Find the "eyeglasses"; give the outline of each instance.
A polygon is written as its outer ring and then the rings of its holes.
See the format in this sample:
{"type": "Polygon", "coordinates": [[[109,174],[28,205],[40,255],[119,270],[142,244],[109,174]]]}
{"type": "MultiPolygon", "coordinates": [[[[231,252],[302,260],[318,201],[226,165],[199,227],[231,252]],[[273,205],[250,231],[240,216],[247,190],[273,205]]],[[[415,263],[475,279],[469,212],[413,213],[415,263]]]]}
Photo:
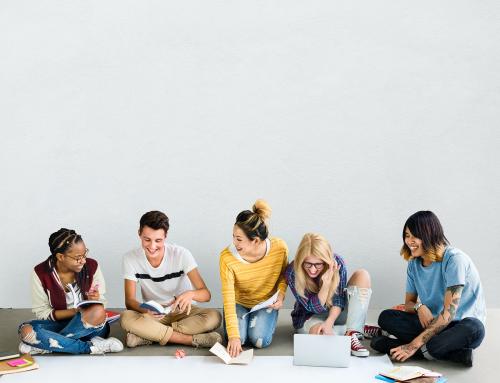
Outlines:
{"type": "Polygon", "coordinates": [[[317,269],[315,270],[322,270],[324,267],[324,263],[317,263],[303,262],[303,266],[307,269],[311,269],[313,266],[317,269]]]}
{"type": "Polygon", "coordinates": [[[89,249],[87,248],[85,251],[84,255],[83,255],[76,257],[71,256],[67,255],[65,255],[65,256],[70,258],[74,260],[78,263],[80,263],[87,258],[87,257],[89,253],[89,249]]]}

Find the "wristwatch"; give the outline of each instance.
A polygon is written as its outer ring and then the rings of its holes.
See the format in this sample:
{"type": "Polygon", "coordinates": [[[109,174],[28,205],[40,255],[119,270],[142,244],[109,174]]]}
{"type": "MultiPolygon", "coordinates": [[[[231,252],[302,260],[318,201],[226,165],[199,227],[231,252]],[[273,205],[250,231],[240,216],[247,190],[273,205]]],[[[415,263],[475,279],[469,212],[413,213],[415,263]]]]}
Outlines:
{"type": "Polygon", "coordinates": [[[418,312],[418,310],[423,304],[420,302],[419,302],[415,304],[413,308],[415,312],[418,312]]]}

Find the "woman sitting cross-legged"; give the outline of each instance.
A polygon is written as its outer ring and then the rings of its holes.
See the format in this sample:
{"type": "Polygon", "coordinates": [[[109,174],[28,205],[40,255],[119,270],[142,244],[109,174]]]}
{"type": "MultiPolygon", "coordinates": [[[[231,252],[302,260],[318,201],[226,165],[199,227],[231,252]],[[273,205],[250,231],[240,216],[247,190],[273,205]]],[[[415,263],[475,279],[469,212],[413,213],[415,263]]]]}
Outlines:
{"type": "Polygon", "coordinates": [[[406,289],[405,311],[393,310],[385,310],[380,314],[379,323],[380,327],[396,338],[380,336],[373,339],[371,345],[375,350],[389,354],[393,359],[402,362],[415,355],[423,356],[428,359],[448,360],[461,363],[467,366],[472,366],[472,350],[480,345],[485,335],[484,324],[486,314],[484,297],[478,272],[471,259],[459,249],[449,246],[438,218],[430,211],[420,211],[409,217],[403,228],[403,246],[400,254],[408,261],[406,289]]]}
{"type": "Polygon", "coordinates": [[[104,305],[105,282],[100,268],[96,260],[87,257],[88,251],[82,238],[73,230],[61,229],[51,235],[49,239],[49,245],[51,254],[48,259],[36,266],[32,274],[32,286],[33,312],[38,319],[23,323],[19,328],[19,333],[22,341],[19,347],[20,352],[34,354],[55,352],[75,354],[102,354],[108,352],[120,352],[123,348],[122,344],[117,338],[108,337],[110,330],[106,320],[104,305]],[[92,304],[79,309],[74,308],[74,298],[69,286],[70,284],[77,295],[78,300],[93,300],[102,302],[92,304]]]}

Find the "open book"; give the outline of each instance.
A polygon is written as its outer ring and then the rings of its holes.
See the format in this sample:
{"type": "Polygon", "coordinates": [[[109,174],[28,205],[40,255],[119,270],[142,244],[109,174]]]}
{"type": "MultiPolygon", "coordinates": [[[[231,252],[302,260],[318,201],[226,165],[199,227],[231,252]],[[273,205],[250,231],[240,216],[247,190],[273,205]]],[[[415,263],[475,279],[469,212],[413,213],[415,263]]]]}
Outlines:
{"type": "Polygon", "coordinates": [[[163,306],[157,302],[153,300],[151,300],[141,304],[140,307],[149,310],[158,314],[162,314],[166,315],[170,313],[171,312],[171,308],[170,306],[166,307],[163,306]]]}
{"type": "Polygon", "coordinates": [[[0,361],[3,360],[16,358],[20,356],[20,354],[16,351],[0,350],[0,361]]]}
{"type": "Polygon", "coordinates": [[[273,304],[277,301],[279,293],[279,289],[275,294],[265,301],[259,303],[250,309],[250,311],[242,316],[242,318],[244,318],[249,314],[256,311],[267,307],[273,304]]]}
{"type": "Polygon", "coordinates": [[[224,346],[217,342],[209,351],[223,360],[225,364],[248,364],[252,361],[253,357],[253,349],[251,349],[241,352],[238,357],[232,358],[231,357],[224,346]]]}
{"type": "Polygon", "coordinates": [[[103,302],[102,301],[94,300],[81,300],[79,296],[76,292],[74,288],[71,284],[66,284],[69,289],[72,295],[73,299],[73,304],[74,308],[77,308],[86,306],[92,304],[103,304],[103,302]]]}
{"type": "Polygon", "coordinates": [[[393,379],[397,381],[408,381],[412,379],[419,378],[438,378],[443,375],[434,371],[428,370],[418,366],[398,366],[388,371],[378,373],[381,375],[393,379]]]}

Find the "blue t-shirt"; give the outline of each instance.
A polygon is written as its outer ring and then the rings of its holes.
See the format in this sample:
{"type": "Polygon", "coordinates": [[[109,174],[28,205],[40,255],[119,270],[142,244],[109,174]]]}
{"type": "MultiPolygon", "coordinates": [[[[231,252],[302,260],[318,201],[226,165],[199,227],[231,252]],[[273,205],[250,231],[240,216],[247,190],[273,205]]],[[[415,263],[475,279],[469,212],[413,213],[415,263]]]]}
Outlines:
{"type": "Polygon", "coordinates": [[[486,318],[486,310],[482,287],[477,269],[468,255],[458,249],[448,246],[445,250],[443,258],[441,262],[433,262],[429,266],[423,267],[421,257],[412,259],[408,262],[407,273],[406,293],[417,294],[421,302],[427,306],[435,317],[442,312],[444,305],[444,296],[446,288],[451,286],[464,285],[456,315],[454,320],[460,320],[467,317],[473,317],[479,319],[484,325],[486,318]]]}

